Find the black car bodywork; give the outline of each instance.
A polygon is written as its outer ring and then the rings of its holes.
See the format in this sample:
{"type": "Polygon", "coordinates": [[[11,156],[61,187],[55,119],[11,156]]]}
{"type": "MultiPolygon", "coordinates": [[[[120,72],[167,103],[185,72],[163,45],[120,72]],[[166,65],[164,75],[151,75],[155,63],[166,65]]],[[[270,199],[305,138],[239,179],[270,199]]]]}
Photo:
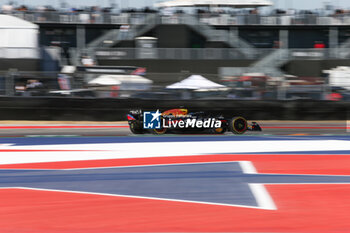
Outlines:
{"type": "Polygon", "coordinates": [[[140,110],[133,110],[127,115],[128,121],[129,126],[132,133],[137,134],[151,133],[154,134],[177,133],[201,133],[224,134],[227,130],[235,134],[243,134],[247,131],[263,131],[257,122],[252,122],[250,125],[245,118],[239,116],[237,117],[225,117],[221,114],[214,114],[206,112],[190,112],[186,109],[172,109],[166,111],[162,113],[161,118],[168,127],[163,127],[159,129],[145,129],[143,125],[144,111],[140,110]],[[204,121],[208,120],[218,122],[216,121],[221,121],[220,127],[214,126],[212,123],[208,128],[198,127],[193,127],[185,128],[177,127],[178,124],[172,124],[168,122],[176,122],[189,120],[195,119],[198,121],[204,121]]]}

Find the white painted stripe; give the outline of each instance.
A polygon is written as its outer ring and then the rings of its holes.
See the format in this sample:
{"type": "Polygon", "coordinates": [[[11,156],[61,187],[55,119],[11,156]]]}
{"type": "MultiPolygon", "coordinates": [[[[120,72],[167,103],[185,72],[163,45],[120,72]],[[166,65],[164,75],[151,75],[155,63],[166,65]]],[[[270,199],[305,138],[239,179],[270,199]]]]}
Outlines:
{"type": "MultiPolygon", "coordinates": [[[[46,189],[35,188],[19,187],[1,187],[0,189],[9,189],[7,188],[20,189],[34,190],[45,191],[51,191],[72,193],[85,194],[123,197],[138,198],[155,200],[172,201],[191,203],[204,204],[226,206],[239,207],[248,208],[270,210],[275,210],[277,209],[272,200],[270,196],[263,185],[259,184],[248,184],[257,202],[258,206],[236,205],[225,204],[212,202],[207,202],[193,201],[173,199],[161,198],[146,197],[142,196],[126,195],[121,195],[91,192],[71,191],[64,190],[46,189]]],[[[251,174],[255,174],[256,170],[252,163],[248,161],[234,161],[239,163],[244,173],[251,174]]],[[[140,167],[161,166],[167,166],[197,164],[201,164],[224,163],[231,163],[233,162],[228,162],[212,162],[190,163],[169,164],[161,165],[147,165],[125,166],[128,167],[140,167]]],[[[86,170],[84,169],[63,169],[66,170],[86,170]]],[[[92,169],[91,167],[87,169],[92,169]]]]}
{"type": "Polygon", "coordinates": [[[111,194],[101,193],[91,192],[75,191],[65,190],[47,189],[37,188],[17,187],[0,187],[0,191],[2,189],[17,189],[30,190],[45,191],[49,191],[67,193],[71,193],[91,195],[112,196],[117,197],[136,198],[141,199],[157,200],[166,201],[176,202],[189,203],[198,204],[215,205],[233,207],[238,207],[256,209],[265,209],[258,206],[238,205],[223,204],[221,203],[207,202],[193,201],[174,199],[161,198],[149,197],[140,196],[128,195],[111,194]]]}
{"type": "Polygon", "coordinates": [[[51,169],[23,168],[10,168],[0,169],[3,170],[15,170],[13,171],[20,170],[18,171],[24,170],[37,171],[35,170],[43,171],[62,170],[66,171],[83,170],[105,169],[114,168],[133,168],[142,167],[161,166],[171,166],[180,165],[207,164],[220,163],[224,163],[241,162],[239,161],[217,161],[213,162],[202,162],[178,163],[167,163],[161,164],[141,165],[126,165],[116,166],[96,167],[81,168],[77,168],[59,169],[61,168],[55,169],[51,169]]]}
{"type": "Polygon", "coordinates": [[[331,182],[333,183],[307,183],[303,182],[305,183],[264,183],[264,185],[310,185],[308,184],[313,185],[340,185],[338,184],[345,185],[349,185],[350,183],[350,182],[348,183],[341,182],[337,183],[331,182]]]}
{"type": "MultiPolygon", "coordinates": [[[[258,206],[263,209],[270,210],[277,210],[277,208],[275,204],[270,195],[263,184],[248,184],[256,200],[258,206]]],[[[249,174],[257,174],[257,171],[252,162],[248,161],[240,161],[239,163],[244,173],[249,174]]]]}
{"type": "Polygon", "coordinates": [[[0,148],[3,147],[8,147],[13,145],[15,144],[0,144],[0,148]]]}
{"type": "Polygon", "coordinates": [[[339,140],[287,140],[283,141],[233,141],[187,142],[167,142],[145,143],[116,143],[94,144],[45,145],[25,146],[12,146],[11,149],[15,149],[50,150],[85,150],[87,151],[71,152],[0,152],[0,164],[11,164],[32,163],[49,162],[70,161],[93,160],[112,159],[135,158],[163,157],[176,156],[185,156],[211,154],[248,153],[261,153],[311,151],[331,151],[350,150],[350,143],[339,140]]]}
{"type": "Polygon", "coordinates": [[[142,165],[129,165],[119,166],[101,167],[97,167],[81,168],[63,169],[57,169],[60,170],[65,170],[69,171],[80,170],[84,170],[99,169],[118,168],[132,168],[143,167],[162,166],[169,166],[184,165],[188,165],[207,164],[212,164],[225,163],[229,163],[242,162],[240,161],[216,161],[212,162],[198,162],[180,163],[170,163],[160,164],[142,165]]]}
{"type": "Polygon", "coordinates": [[[263,209],[270,210],[277,210],[277,208],[275,204],[270,195],[264,186],[265,185],[259,184],[249,184],[249,186],[252,192],[256,199],[258,206],[263,209]]]}
{"type": "Polygon", "coordinates": [[[257,172],[256,168],[253,165],[250,161],[241,161],[239,162],[242,169],[244,173],[249,174],[256,174],[257,172]]]}

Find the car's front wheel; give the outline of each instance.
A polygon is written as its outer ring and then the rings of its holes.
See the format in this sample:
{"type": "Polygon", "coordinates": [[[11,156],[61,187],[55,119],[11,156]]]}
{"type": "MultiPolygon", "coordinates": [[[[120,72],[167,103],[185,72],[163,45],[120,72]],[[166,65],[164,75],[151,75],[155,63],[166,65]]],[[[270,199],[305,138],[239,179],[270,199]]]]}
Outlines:
{"type": "Polygon", "coordinates": [[[229,123],[229,129],[232,133],[237,134],[244,134],[248,129],[248,124],[246,119],[242,117],[235,117],[231,119],[229,123]]]}

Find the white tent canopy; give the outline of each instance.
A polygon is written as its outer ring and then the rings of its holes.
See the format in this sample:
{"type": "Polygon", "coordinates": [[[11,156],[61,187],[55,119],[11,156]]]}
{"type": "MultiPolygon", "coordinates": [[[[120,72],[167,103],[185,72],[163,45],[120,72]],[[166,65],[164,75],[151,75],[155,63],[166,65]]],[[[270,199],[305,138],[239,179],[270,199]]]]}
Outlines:
{"type": "Polygon", "coordinates": [[[339,66],[336,68],[334,68],[330,70],[324,70],[323,72],[330,75],[328,79],[329,81],[329,85],[332,87],[340,87],[350,90],[350,78],[349,80],[350,74],[350,67],[343,66],[339,66]]]}
{"type": "Polygon", "coordinates": [[[173,84],[166,87],[168,89],[182,89],[197,90],[204,89],[208,90],[213,89],[222,89],[227,88],[226,86],[219,84],[218,84],[207,79],[202,76],[198,75],[193,75],[189,77],[188,78],[181,81],[173,84]]]}
{"type": "Polygon", "coordinates": [[[0,29],[6,28],[15,29],[39,29],[39,26],[35,24],[28,21],[26,21],[17,17],[12,16],[8,15],[0,14],[0,29]]]}
{"type": "Polygon", "coordinates": [[[89,85],[104,86],[120,86],[122,82],[115,78],[111,75],[103,75],[89,82],[89,85]]]}
{"type": "Polygon", "coordinates": [[[171,0],[167,1],[155,4],[155,6],[160,8],[173,7],[201,7],[205,6],[206,7],[224,7],[245,8],[251,8],[267,6],[272,6],[273,2],[269,0],[171,0]]]}
{"type": "Polygon", "coordinates": [[[150,88],[153,82],[154,81],[152,81],[141,76],[135,75],[102,75],[97,78],[90,81],[90,82],[87,83],[92,86],[120,86],[120,90],[145,90],[150,88]]]}
{"type": "Polygon", "coordinates": [[[39,46],[38,44],[39,26],[30,22],[21,19],[13,16],[0,14],[0,51],[0,58],[38,58],[39,56],[38,50],[39,46]]]}

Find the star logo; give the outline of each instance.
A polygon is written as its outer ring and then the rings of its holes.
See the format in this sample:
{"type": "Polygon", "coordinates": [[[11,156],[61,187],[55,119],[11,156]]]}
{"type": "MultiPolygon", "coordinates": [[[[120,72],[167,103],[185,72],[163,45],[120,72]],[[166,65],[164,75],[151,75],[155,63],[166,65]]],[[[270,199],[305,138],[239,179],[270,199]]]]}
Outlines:
{"type": "Polygon", "coordinates": [[[161,115],[161,114],[158,109],[156,112],[151,114],[153,117],[151,121],[152,123],[155,119],[156,120],[158,121],[158,120],[161,115]]]}
{"type": "Polygon", "coordinates": [[[143,125],[144,129],[159,129],[161,128],[161,124],[160,117],[162,115],[158,109],[156,112],[144,112],[143,115],[143,125]]]}

